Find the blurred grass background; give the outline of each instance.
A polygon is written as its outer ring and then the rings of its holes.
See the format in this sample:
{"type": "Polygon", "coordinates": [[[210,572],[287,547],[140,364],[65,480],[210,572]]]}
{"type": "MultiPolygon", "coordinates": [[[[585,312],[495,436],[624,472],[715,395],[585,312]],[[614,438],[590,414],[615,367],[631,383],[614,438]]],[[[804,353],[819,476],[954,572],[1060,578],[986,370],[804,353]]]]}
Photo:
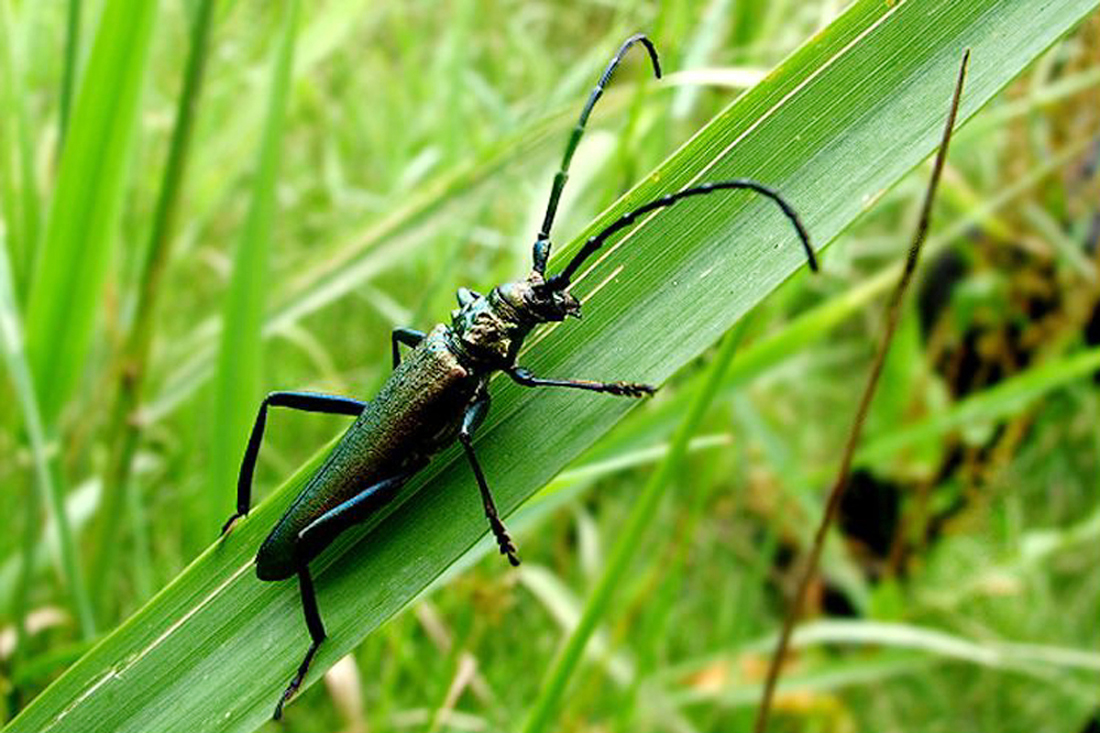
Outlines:
{"type": "MultiPolygon", "coordinates": [[[[3,311],[7,378],[0,381],[0,500],[9,531],[0,534],[1,680],[9,718],[103,633],[138,608],[210,543],[233,504],[233,481],[218,477],[218,449],[237,457],[244,444],[217,406],[220,342],[244,349],[255,326],[226,306],[256,213],[270,195],[272,245],[254,263],[265,333],[233,408],[251,418],[264,389],[304,388],[368,396],[389,372],[389,330],[396,324],[425,328],[447,316],[458,284],[483,290],[528,269],[530,246],[567,130],[610,52],[633,30],[648,31],[671,78],[641,87],[639,58],[624,66],[579,151],[556,231],[563,242],[759,77],[842,10],[841,2],[566,4],[460,0],[446,5],[339,0],[303,5],[284,103],[274,76],[289,9],[245,2],[166,2],[144,19],[122,0],[41,3],[0,0],[0,213],[5,256],[3,311]],[[61,150],[83,134],[132,162],[62,164],[61,150]],[[89,264],[80,285],[49,278],[51,258],[80,257],[89,264]],[[161,212],[167,159],[186,163],[174,211],[161,212]],[[86,221],[51,222],[49,205],[67,196],[87,208],[86,221]],[[197,100],[189,146],[172,135],[181,98],[197,100]],[[93,58],[118,69],[118,84],[81,89],[93,58]],[[200,97],[184,80],[192,47],[206,66],[200,97]],[[57,328],[76,330],[56,364],[43,356],[57,328]],[[43,361],[60,377],[34,392],[43,361]],[[117,54],[147,44],[148,65],[117,54]],[[286,108],[281,136],[269,133],[275,108],[286,108]],[[63,500],[70,522],[48,523],[63,500]],[[116,123],[131,110],[132,135],[116,123]]],[[[957,135],[941,194],[932,245],[868,424],[862,456],[777,705],[777,728],[795,730],[1097,730],[1100,703],[1099,404],[1095,381],[1100,223],[1100,24],[1094,16],[1045,55],[957,135]]],[[[741,348],[730,366],[737,388],[722,390],[704,417],[674,498],[652,516],[648,538],[572,687],[560,725],[565,730],[734,730],[748,726],[767,656],[862,384],[881,316],[872,286],[903,255],[926,176],[920,171],[867,205],[869,212],[827,252],[823,277],[792,280],[738,326],[741,348]]],[[[460,570],[373,636],[287,710],[287,730],[509,730],[518,728],[633,502],[708,362],[686,369],[545,490],[542,510],[514,523],[526,564],[512,572],[495,556],[460,570]]],[[[283,479],[341,428],[341,419],[283,413],[272,419],[256,476],[260,492],[283,479]]]]}

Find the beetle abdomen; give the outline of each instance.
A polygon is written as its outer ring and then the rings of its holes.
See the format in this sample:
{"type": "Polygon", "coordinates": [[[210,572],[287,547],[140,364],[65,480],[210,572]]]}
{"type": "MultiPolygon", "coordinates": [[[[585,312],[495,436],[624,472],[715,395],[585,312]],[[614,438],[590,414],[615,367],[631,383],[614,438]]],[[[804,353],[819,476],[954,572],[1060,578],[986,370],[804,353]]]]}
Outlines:
{"type": "Polygon", "coordinates": [[[257,576],[262,580],[277,580],[289,577],[313,557],[300,557],[299,533],[324,514],[380,482],[417,468],[456,438],[466,408],[476,390],[478,378],[467,371],[447,346],[444,325],[434,328],[416,348],[409,352],[373,400],[344,434],[337,445],[279,521],[259,549],[256,559],[257,576]]]}

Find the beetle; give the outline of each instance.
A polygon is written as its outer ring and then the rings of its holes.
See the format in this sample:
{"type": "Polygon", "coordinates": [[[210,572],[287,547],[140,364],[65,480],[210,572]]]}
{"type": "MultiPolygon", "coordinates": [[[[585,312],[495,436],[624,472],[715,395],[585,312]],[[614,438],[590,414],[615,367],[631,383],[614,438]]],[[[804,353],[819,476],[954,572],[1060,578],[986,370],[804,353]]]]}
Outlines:
{"type": "Polygon", "coordinates": [[[651,395],[657,388],[642,383],[539,378],[517,364],[517,356],[526,336],[540,324],[564,321],[568,317],[581,318],[581,303],[567,291],[576,270],[614,234],[632,225],[638,218],[687,198],[728,190],[747,190],[772,200],[795,228],[812,270],[818,269],[810,238],[794,210],[777,192],[751,179],[731,179],[694,186],[657,198],[625,214],[588,239],[574,257],[556,274],[545,276],[551,247],[550,233],[571,162],[591,112],[627,51],[637,43],[646,49],[656,77],[662,76],[656,48],[644,34],[633,35],[622,44],[595,85],[569,138],[562,161],[553,182],[544,219],[533,246],[533,267],[528,277],[497,286],[485,295],[460,287],[450,324],[439,324],[427,334],[407,327],[393,330],[391,339],[394,370],[371,403],[336,395],[290,391],[272,392],[262,401],[246,447],[238,480],[236,512],[222,526],[223,537],[250,510],[252,478],[270,407],[352,416],[356,419],[262,543],[255,558],[257,577],[263,581],[278,581],[297,576],[310,645],[296,673],[278,701],[273,718],[280,719],[285,704],[299,688],[325,633],[308,564],[345,530],[361,522],[394,498],[401,487],[430,461],[432,456],[458,439],[461,444],[479,488],[486,518],[500,551],[512,565],[520,564],[516,546],[503,524],[474,450],[473,437],[490,409],[489,378],[499,370],[526,387],[564,387],[635,398],[651,395]],[[400,346],[413,347],[403,359],[400,346]]]}

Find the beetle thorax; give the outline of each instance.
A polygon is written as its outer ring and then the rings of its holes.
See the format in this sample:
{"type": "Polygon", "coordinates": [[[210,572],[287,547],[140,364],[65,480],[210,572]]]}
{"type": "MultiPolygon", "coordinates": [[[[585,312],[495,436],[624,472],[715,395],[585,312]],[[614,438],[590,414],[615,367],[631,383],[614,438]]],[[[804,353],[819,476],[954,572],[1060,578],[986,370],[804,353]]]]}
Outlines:
{"type": "Polygon", "coordinates": [[[450,329],[454,345],[470,366],[483,369],[495,369],[508,364],[531,326],[524,323],[521,315],[516,313],[512,307],[501,299],[497,288],[487,296],[478,296],[465,303],[458,309],[452,312],[452,321],[450,329]]]}
{"type": "Polygon", "coordinates": [[[563,320],[567,315],[579,316],[580,304],[569,293],[547,290],[540,274],[533,272],[526,279],[506,283],[496,287],[486,296],[474,295],[468,291],[460,291],[461,307],[453,312],[450,330],[456,346],[463,356],[475,366],[492,369],[510,365],[528,333],[538,324],[563,320]]]}

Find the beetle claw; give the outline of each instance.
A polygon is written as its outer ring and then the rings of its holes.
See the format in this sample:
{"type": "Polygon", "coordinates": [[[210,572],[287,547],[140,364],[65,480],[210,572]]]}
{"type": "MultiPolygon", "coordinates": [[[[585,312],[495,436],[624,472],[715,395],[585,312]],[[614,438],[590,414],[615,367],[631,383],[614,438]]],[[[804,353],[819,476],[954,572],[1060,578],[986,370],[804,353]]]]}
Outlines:
{"type": "Polygon", "coordinates": [[[506,556],[511,566],[518,567],[521,563],[516,546],[512,541],[510,537],[506,533],[501,537],[497,539],[500,547],[500,553],[506,556]]]}
{"type": "Polygon", "coordinates": [[[235,513],[223,524],[219,537],[224,537],[235,525],[237,521],[247,515],[244,514],[235,513]]]}
{"type": "Polygon", "coordinates": [[[500,552],[506,556],[510,564],[514,567],[520,566],[520,559],[518,555],[518,551],[515,545],[506,533],[501,540],[500,552]]]}
{"type": "Polygon", "coordinates": [[[301,680],[297,676],[288,686],[284,691],[279,701],[276,706],[272,720],[279,721],[282,717],[284,705],[292,698],[299,688],[301,680]]]}
{"type": "Polygon", "coordinates": [[[655,392],[657,388],[651,385],[627,382],[614,382],[607,385],[607,391],[613,395],[639,398],[651,395],[655,392]]]}
{"type": "Polygon", "coordinates": [[[490,519],[491,528],[498,544],[500,554],[505,555],[512,566],[515,567],[520,565],[520,561],[517,548],[503,524],[498,517],[494,516],[490,519]]]}

